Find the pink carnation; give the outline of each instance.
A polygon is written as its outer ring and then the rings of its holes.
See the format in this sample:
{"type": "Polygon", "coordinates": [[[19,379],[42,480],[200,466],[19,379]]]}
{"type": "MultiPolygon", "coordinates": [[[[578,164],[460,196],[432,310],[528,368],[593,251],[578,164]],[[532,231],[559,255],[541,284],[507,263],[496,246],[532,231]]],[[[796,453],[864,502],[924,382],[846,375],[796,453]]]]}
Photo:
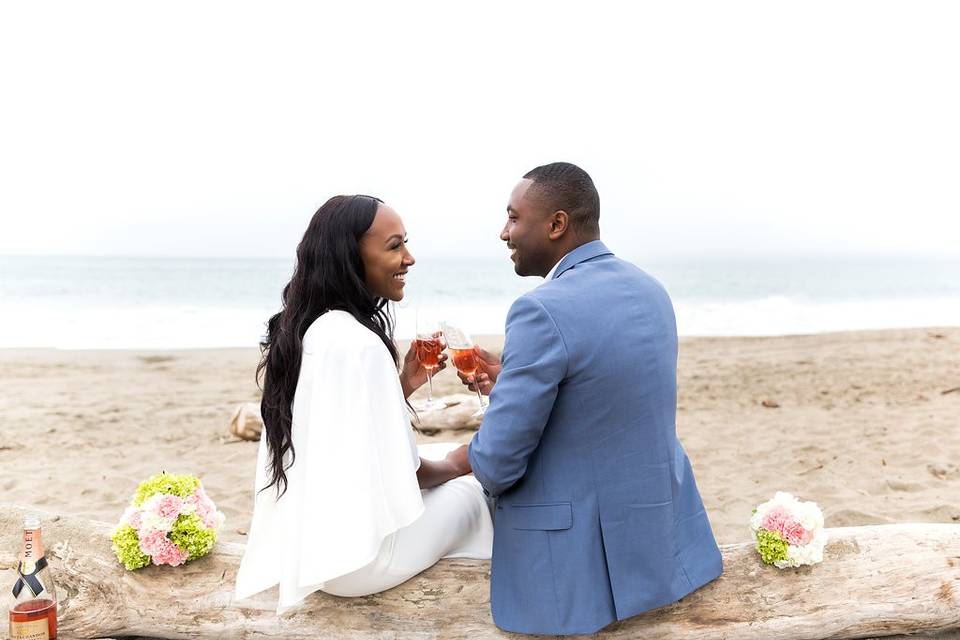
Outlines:
{"type": "Polygon", "coordinates": [[[172,542],[167,540],[157,554],[152,556],[153,563],[159,565],[166,564],[172,566],[178,566],[185,563],[189,556],[188,552],[179,548],[172,542]]]}
{"type": "Polygon", "coordinates": [[[165,519],[174,518],[178,516],[182,507],[183,503],[180,497],[170,494],[166,494],[157,502],[155,510],[158,516],[165,519]]]}
{"type": "Polygon", "coordinates": [[[204,524],[207,528],[211,529],[215,529],[218,527],[219,523],[216,517],[216,511],[209,511],[204,514],[203,519],[204,524]]]}
{"type": "Polygon", "coordinates": [[[144,554],[151,556],[157,555],[165,547],[166,543],[170,543],[166,536],[166,532],[155,530],[140,538],[140,547],[144,554]]]}
{"type": "Polygon", "coordinates": [[[165,533],[161,531],[154,531],[140,539],[140,546],[142,551],[151,557],[153,563],[157,565],[166,564],[172,566],[177,566],[185,563],[189,556],[188,552],[182,550],[166,537],[165,533]]]}
{"type": "Polygon", "coordinates": [[[812,538],[812,532],[805,529],[782,508],[773,508],[763,519],[761,523],[761,527],[767,530],[779,533],[785,538],[790,545],[801,546],[807,544],[812,538]]]}
{"type": "Polygon", "coordinates": [[[764,517],[761,523],[761,527],[769,531],[773,531],[783,534],[786,523],[792,519],[784,509],[777,507],[768,512],[764,517]]]}
{"type": "Polygon", "coordinates": [[[134,509],[136,510],[131,511],[127,519],[127,524],[133,528],[139,531],[141,526],[142,512],[138,509],[134,509]]]}
{"type": "Polygon", "coordinates": [[[201,485],[194,492],[194,494],[197,498],[198,501],[206,505],[210,509],[214,509],[214,504],[212,500],[205,491],[201,485]]]}
{"type": "Polygon", "coordinates": [[[796,521],[790,520],[785,526],[782,533],[790,545],[801,546],[811,542],[814,533],[805,529],[796,521]]]}
{"type": "Polygon", "coordinates": [[[196,513],[207,528],[216,528],[218,524],[215,505],[205,492],[202,487],[198,487],[187,500],[196,507],[196,513]]]}

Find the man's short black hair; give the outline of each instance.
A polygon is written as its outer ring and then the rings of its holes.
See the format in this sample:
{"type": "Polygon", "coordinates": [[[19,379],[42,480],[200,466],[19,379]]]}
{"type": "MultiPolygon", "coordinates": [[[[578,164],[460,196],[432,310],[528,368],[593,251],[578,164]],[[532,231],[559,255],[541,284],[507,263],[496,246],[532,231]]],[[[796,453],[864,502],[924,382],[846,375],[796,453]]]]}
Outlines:
{"type": "Polygon", "coordinates": [[[533,192],[551,212],[561,210],[567,212],[570,217],[572,227],[577,233],[598,234],[600,209],[598,192],[591,178],[584,170],[573,164],[564,162],[556,162],[537,167],[525,174],[522,178],[532,180],[533,184],[528,192],[533,192]]]}

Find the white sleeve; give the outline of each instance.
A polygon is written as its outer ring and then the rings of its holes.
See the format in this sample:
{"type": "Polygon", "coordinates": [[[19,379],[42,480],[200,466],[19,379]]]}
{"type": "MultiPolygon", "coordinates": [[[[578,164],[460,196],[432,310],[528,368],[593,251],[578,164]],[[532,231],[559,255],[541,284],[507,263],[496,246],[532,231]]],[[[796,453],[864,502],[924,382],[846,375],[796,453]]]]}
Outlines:
{"type": "Polygon", "coordinates": [[[415,470],[419,470],[421,461],[416,441],[416,437],[412,426],[416,421],[416,417],[404,403],[404,408],[406,411],[408,421],[409,429],[408,428],[410,447],[411,453],[414,464],[415,470]]]}
{"type": "Polygon", "coordinates": [[[295,464],[301,464],[303,493],[301,530],[304,536],[300,546],[300,585],[321,583],[360,568],[374,559],[385,537],[416,520],[424,510],[416,474],[416,467],[410,455],[411,429],[395,365],[383,344],[367,344],[359,347],[348,345],[346,349],[331,349],[321,361],[312,363],[314,378],[302,391],[309,396],[308,406],[295,403],[294,420],[303,435],[295,464]]]}

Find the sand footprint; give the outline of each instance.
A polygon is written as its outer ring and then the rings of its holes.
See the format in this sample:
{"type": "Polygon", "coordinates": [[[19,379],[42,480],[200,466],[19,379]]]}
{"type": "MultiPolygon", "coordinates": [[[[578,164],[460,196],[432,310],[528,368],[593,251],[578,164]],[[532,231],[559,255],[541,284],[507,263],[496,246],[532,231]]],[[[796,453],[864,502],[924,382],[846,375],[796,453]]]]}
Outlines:
{"type": "Polygon", "coordinates": [[[894,491],[905,492],[917,492],[925,490],[926,486],[922,484],[914,482],[906,482],[898,480],[892,480],[888,479],[886,482],[887,487],[894,491]]]}
{"type": "Polygon", "coordinates": [[[853,509],[842,509],[835,512],[829,512],[825,513],[825,526],[830,527],[863,526],[865,525],[886,524],[893,522],[891,518],[877,514],[873,514],[853,509]]]}
{"type": "Polygon", "coordinates": [[[940,505],[923,509],[919,511],[925,517],[937,522],[955,522],[960,520],[960,509],[957,505],[945,504],[940,505]]]}

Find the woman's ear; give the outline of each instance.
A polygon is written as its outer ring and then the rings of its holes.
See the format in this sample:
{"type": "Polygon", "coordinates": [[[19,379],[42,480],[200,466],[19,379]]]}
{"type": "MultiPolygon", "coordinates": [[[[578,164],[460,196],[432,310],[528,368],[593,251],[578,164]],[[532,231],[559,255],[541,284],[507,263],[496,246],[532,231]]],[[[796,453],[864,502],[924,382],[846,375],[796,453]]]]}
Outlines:
{"type": "Polygon", "coordinates": [[[551,240],[556,240],[563,236],[569,228],[570,220],[569,214],[562,210],[558,210],[553,213],[551,221],[550,230],[548,235],[551,240]]]}

